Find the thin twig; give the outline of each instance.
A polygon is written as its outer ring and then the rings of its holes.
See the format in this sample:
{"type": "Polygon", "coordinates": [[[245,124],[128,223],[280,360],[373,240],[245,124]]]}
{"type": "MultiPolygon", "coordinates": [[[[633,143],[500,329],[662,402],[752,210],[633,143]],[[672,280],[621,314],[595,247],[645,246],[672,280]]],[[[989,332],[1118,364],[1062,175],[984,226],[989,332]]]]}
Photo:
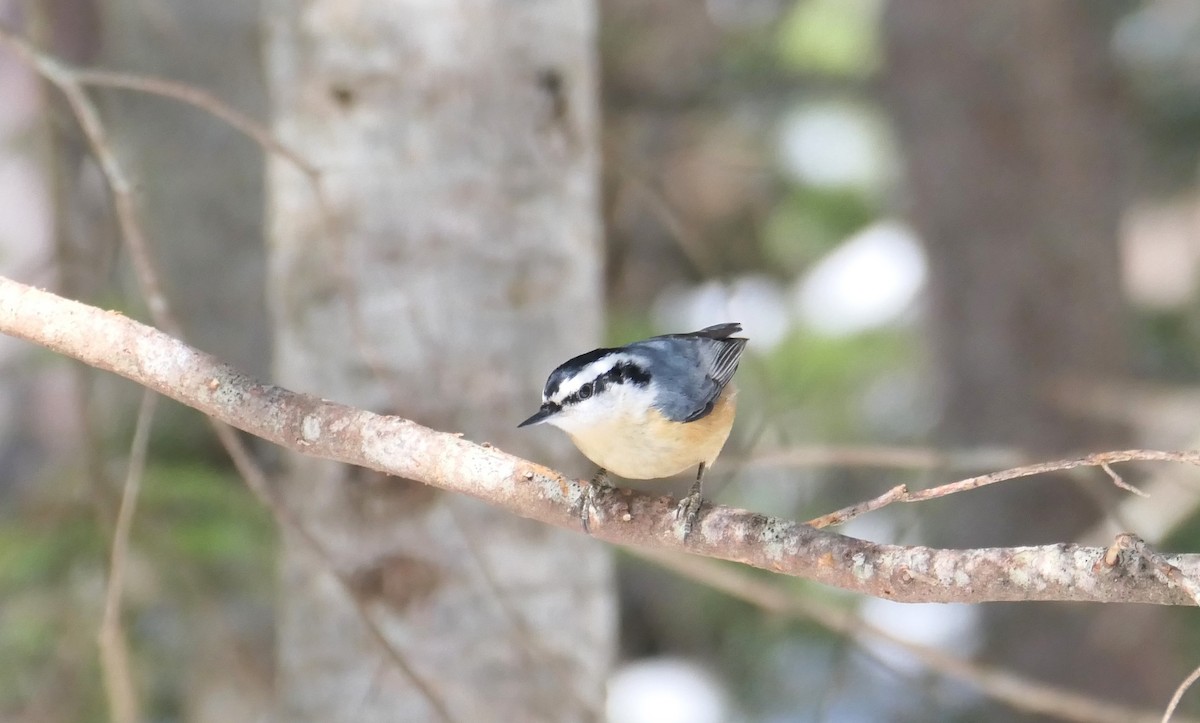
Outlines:
{"type": "Polygon", "coordinates": [[[154,321],[173,335],[180,336],[181,329],[171,313],[165,295],[154,271],[154,265],[144,233],[137,218],[131,185],[115,155],[98,112],[75,77],[72,69],[53,57],[40,52],[23,39],[0,27],[0,41],[7,45],[61,92],[80,125],[112,193],[117,220],[134,265],[135,273],[154,321]]]}
{"type": "Polygon", "coordinates": [[[1105,462],[1100,464],[1100,468],[1106,473],[1117,487],[1143,498],[1150,497],[1147,493],[1139,488],[1124,481],[1122,477],[1112,469],[1109,463],[1105,462]]]}
{"type": "MultiPolygon", "coordinates": [[[[110,187],[119,227],[134,265],[135,273],[153,319],[158,326],[177,338],[184,339],[182,326],[174,315],[161,285],[147,240],[137,215],[131,186],[113,150],[96,107],[88,97],[79,78],[79,70],[39,51],[22,38],[0,26],[0,41],[10,47],[63,94],[76,117],[110,187]]],[[[424,680],[391,643],[373,620],[365,603],[357,594],[347,575],[334,567],[332,558],[275,494],[237,433],[225,423],[210,417],[210,422],[219,440],[256,497],[271,510],[279,522],[294,532],[316,553],[353,601],[368,632],[400,670],[426,698],[437,715],[446,722],[453,719],[445,702],[430,683],[424,680]]],[[[123,77],[101,74],[92,77],[116,85],[123,77]]],[[[301,164],[300,169],[313,174],[310,164],[301,164]]],[[[200,96],[192,95],[190,101],[207,100],[200,96]]],[[[238,128],[246,132],[249,125],[238,128]]]]}
{"type": "Polygon", "coordinates": [[[1027,465],[971,478],[911,493],[905,497],[906,503],[936,498],[1013,479],[1089,466],[1096,466],[1133,461],[1156,461],[1179,462],[1200,466],[1200,452],[1188,450],[1173,451],[1143,450],[1139,449],[1096,453],[1077,458],[1027,465]]]}
{"type": "Polygon", "coordinates": [[[898,501],[904,501],[907,494],[907,486],[899,485],[876,497],[808,521],[806,524],[818,529],[830,526],[838,525],[866,513],[880,509],[898,501]]]}
{"type": "Polygon", "coordinates": [[[171,98],[202,110],[218,118],[245,135],[266,150],[286,159],[312,180],[319,178],[319,171],[298,152],[276,138],[266,126],[225,103],[211,93],[197,87],[157,77],[117,72],[91,68],[72,68],[70,72],[77,83],[84,85],[125,89],[171,98]]]}
{"type": "Polygon", "coordinates": [[[903,650],[930,670],[972,686],[984,695],[1022,712],[1054,716],[1062,720],[1084,723],[1153,723],[1159,720],[1158,713],[1126,708],[999,669],[958,658],[941,650],[910,641],[863,619],[851,611],[820,602],[737,567],[702,558],[639,548],[625,548],[626,552],[737,599],[747,602],[769,613],[810,620],[847,638],[869,638],[903,650]]]}
{"type": "Polygon", "coordinates": [[[130,533],[144,471],[152,422],[158,397],[152,390],[144,389],[131,446],[127,472],[113,536],[103,616],[98,635],[101,668],[109,705],[110,718],[116,723],[135,723],[139,718],[139,708],[127,643],[121,621],[121,604],[130,533]]]}
{"type": "MultiPolygon", "coordinates": [[[[824,526],[843,523],[866,511],[872,511],[896,502],[918,502],[947,496],[1014,479],[1090,466],[1107,467],[1111,464],[1134,461],[1164,461],[1200,465],[1200,452],[1192,450],[1176,451],[1166,451],[1137,449],[1102,452],[1075,458],[1032,464],[978,476],[926,489],[898,494],[892,489],[877,498],[827,514],[813,521],[823,521],[824,526]]],[[[1119,486],[1136,494],[1141,491],[1125,483],[1108,468],[1108,473],[1119,486]]]]}
{"type": "Polygon", "coordinates": [[[1200,667],[1197,667],[1176,689],[1161,719],[1161,723],[1170,723],[1172,717],[1185,692],[1200,678],[1200,667]]]}
{"type": "Polygon", "coordinates": [[[225,103],[210,93],[196,87],[156,77],[85,68],[71,68],[71,75],[79,84],[133,90],[174,99],[205,111],[229,124],[268,151],[285,159],[306,176],[313,192],[325,232],[335,250],[335,259],[332,271],[338,282],[349,311],[349,325],[351,334],[362,353],[366,364],[387,389],[394,404],[401,406],[405,396],[388,370],[386,361],[366,330],[361,316],[357,285],[352,281],[345,241],[335,225],[331,205],[319,170],[298,152],[277,138],[267,127],[225,103]]]}

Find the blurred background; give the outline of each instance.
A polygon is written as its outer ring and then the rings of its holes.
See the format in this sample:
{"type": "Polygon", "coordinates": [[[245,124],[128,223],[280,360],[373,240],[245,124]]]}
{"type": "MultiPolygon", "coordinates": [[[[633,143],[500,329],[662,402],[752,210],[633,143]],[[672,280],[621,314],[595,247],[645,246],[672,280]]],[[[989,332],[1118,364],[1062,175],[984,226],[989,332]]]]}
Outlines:
{"type": "MultiPolygon", "coordinates": [[[[786,518],[809,519],[901,484],[922,487],[1035,461],[1117,448],[1197,448],[1200,358],[1200,6],[1193,0],[1131,2],[868,0],[603,0],[597,4],[604,336],[598,344],[740,320],[752,342],[740,373],[740,421],[706,488],[712,500],[786,518]]],[[[33,723],[108,719],[95,644],[112,531],[139,392],[126,384],[9,339],[0,345],[0,719],[33,723]]],[[[616,553],[621,638],[605,714],[614,723],[1089,720],[1087,715],[1033,713],[880,640],[724,591],[629,553],[616,553]]],[[[146,721],[259,720],[274,698],[277,534],[271,516],[246,489],[198,414],[170,405],[157,418],[128,560],[125,619],[146,721]]],[[[160,253],[165,285],[193,342],[257,376],[272,379],[272,323],[263,300],[265,199],[262,149],[208,114],[153,95],[95,89],[115,149],[136,171],[140,207],[160,253]]],[[[797,580],[754,574],[752,579],[963,661],[1149,712],[1161,711],[1178,683],[1200,663],[1200,628],[1192,610],[1070,604],[902,605],[847,595],[797,580]]],[[[99,171],[67,108],[21,60],[0,44],[0,264],[4,275],[145,319],[99,171]]],[[[1116,489],[1099,470],[1021,480],[919,505],[889,508],[850,522],[839,532],[876,541],[960,548],[1079,541],[1101,546],[1126,529],[1169,551],[1194,551],[1200,539],[1200,471],[1162,465],[1125,465],[1118,471],[1152,495],[1143,500],[1116,489]]],[[[167,77],[203,88],[253,118],[269,118],[260,21],[273,7],[178,0],[9,0],[0,3],[1,21],[67,62],[167,77]]],[[[543,379],[556,357],[531,356],[529,377],[543,379]]],[[[584,459],[566,455],[561,470],[589,475],[584,459]]],[[[1200,694],[1190,695],[1181,709],[1200,716],[1200,694]]],[[[269,468],[278,455],[258,449],[269,468]]]]}

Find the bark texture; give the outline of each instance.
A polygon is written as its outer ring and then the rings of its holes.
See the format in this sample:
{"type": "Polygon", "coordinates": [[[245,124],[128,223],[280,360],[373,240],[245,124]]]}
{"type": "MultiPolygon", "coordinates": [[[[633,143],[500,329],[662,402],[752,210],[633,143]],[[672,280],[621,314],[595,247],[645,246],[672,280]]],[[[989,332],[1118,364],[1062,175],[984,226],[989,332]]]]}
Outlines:
{"type": "MultiPolygon", "coordinates": [[[[277,377],[282,383],[346,403],[389,412],[545,457],[566,450],[560,439],[518,434],[514,426],[539,402],[543,377],[561,360],[599,341],[600,281],[593,8],[584,0],[525,3],[345,3],[334,0],[273,0],[265,5],[268,77],[277,133],[321,169],[327,205],[324,209],[303,177],[278,161],[269,170],[271,296],[277,327],[277,377]]],[[[495,720],[568,721],[597,718],[616,634],[609,553],[594,541],[523,520],[472,500],[376,473],[295,455],[288,458],[287,503],[324,545],[405,665],[397,666],[366,633],[356,609],[319,560],[298,540],[285,540],[279,650],[282,719],[294,721],[495,720]]]]}

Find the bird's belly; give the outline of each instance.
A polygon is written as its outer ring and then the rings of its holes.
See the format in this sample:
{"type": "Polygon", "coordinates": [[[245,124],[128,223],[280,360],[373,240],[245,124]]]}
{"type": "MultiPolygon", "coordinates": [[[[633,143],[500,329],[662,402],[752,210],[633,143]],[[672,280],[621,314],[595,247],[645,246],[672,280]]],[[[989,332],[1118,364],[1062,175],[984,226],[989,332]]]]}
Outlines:
{"type": "Polygon", "coordinates": [[[709,466],[715,460],[727,440],[732,424],[734,409],[732,394],[725,394],[712,412],[701,419],[687,423],[670,422],[654,410],[637,420],[622,420],[569,433],[573,441],[583,454],[602,468],[627,479],[654,479],[676,475],[703,462],[709,466]]]}

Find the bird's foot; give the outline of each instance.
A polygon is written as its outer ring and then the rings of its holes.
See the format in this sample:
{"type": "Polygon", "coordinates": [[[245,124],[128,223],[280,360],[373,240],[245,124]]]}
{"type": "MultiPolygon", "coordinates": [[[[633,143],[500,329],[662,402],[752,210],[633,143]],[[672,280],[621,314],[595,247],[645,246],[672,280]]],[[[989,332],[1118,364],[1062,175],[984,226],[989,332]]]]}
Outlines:
{"type": "Polygon", "coordinates": [[[699,514],[705,502],[698,490],[694,490],[682,499],[681,499],[675,511],[675,518],[677,521],[682,520],[682,525],[683,539],[686,541],[696,522],[699,514]]]}
{"type": "Polygon", "coordinates": [[[596,498],[598,493],[613,488],[609,480],[607,471],[603,469],[598,469],[591,479],[585,491],[580,500],[578,512],[583,531],[587,534],[591,535],[589,527],[590,510],[595,507],[596,498]]]}

